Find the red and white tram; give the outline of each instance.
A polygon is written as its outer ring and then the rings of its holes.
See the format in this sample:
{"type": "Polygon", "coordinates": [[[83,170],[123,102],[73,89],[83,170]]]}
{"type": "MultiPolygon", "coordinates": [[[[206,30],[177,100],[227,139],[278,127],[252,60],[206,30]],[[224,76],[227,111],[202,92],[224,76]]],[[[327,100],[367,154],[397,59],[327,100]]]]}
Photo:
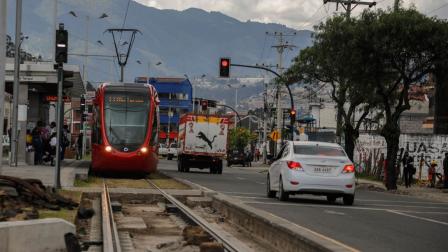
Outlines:
{"type": "Polygon", "coordinates": [[[93,172],[122,173],[150,173],[156,171],[158,162],[157,151],[157,146],[159,126],[159,118],[158,107],[159,101],[157,92],[153,86],[148,84],[124,83],[110,84],[112,83],[104,83],[98,88],[93,104],[92,149],[92,161],[91,168],[93,172]]]}

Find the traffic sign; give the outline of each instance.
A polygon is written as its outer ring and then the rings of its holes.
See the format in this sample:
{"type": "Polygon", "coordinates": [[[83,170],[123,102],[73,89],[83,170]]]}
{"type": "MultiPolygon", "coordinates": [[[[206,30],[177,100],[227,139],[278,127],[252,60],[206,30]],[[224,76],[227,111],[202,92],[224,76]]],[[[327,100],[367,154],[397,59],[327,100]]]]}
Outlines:
{"type": "Polygon", "coordinates": [[[271,139],[274,141],[276,141],[280,139],[280,133],[276,130],[274,131],[272,131],[270,135],[271,139]]]}

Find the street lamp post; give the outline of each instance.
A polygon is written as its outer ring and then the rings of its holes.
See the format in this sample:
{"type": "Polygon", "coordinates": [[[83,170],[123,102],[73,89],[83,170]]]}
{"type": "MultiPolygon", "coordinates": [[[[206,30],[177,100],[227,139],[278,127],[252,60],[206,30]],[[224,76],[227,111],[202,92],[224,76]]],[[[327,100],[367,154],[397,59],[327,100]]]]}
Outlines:
{"type": "MultiPolygon", "coordinates": [[[[88,57],[88,53],[89,47],[88,49],[89,37],[89,31],[90,21],[90,17],[89,15],[85,15],[86,25],[86,29],[85,27],[86,32],[85,35],[84,54],[84,59],[83,68],[82,66],[83,71],[82,76],[85,87],[87,83],[87,77],[88,79],[87,73],[88,57]]],[[[98,19],[103,19],[108,17],[109,16],[105,13],[104,13],[99,16],[98,19]]],[[[75,11],[70,11],[69,14],[76,18],[78,18],[78,16],[75,11]]]]}
{"type": "MultiPolygon", "coordinates": [[[[150,76],[150,66],[151,64],[149,60],[147,63],[147,68],[148,66],[147,71],[148,69],[147,75],[149,79],[150,76]]],[[[140,60],[136,60],[136,64],[137,62],[140,66],[142,63],[142,61],[140,60]]],[[[155,66],[158,66],[162,64],[162,61],[161,63],[160,61],[156,63],[155,66]]]]}
{"type": "MultiPolygon", "coordinates": [[[[234,88],[235,90],[235,107],[234,105],[235,110],[237,110],[238,102],[238,90],[239,88],[243,88],[247,86],[246,85],[242,85],[239,87],[233,87],[232,85],[228,84],[227,86],[230,88],[234,88]]],[[[236,126],[237,118],[236,113],[235,115],[235,124],[236,126]]]]}
{"type": "MultiPolygon", "coordinates": [[[[10,165],[13,166],[13,164],[17,165],[18,127],[18,104],[19,100],[20,66],[20,49],[22,37],[21,31],[22,11],[22,0],[16,0],[16,13],[15,36],[15,53],[14,74],[13,97],[13,116],[11,134],[11,142],[10,140],[11,154],[10,165]]],[[[0,92],[4,92],[2,89],[0,92]]]]}
{"type": "MultiPolygon", "coordinates": [[[[85,88],[87,85],[87,80],[88,76],[87,73],[88,57],[88,53],[89,33],[89,29],[90,17],[89,15],[85,15],[86,23],[86,32],[85,36],[84,53],[84,61],[82,69],[83,69],[82,76],[83,82],[85,88]]],[[[86,141],[87,137],[86,130],[86,122],[84,122],[81,129],[83,131],[82,152],[82,156],[85,156],[86,152],[86,141]]],[[[108,17],[107,13],[103,13],[97,18],[99,19],[103,19],[108,17]]],[[[69,14],[76,18],[79,16],[74,11],[70,11],[69,14]]]]}

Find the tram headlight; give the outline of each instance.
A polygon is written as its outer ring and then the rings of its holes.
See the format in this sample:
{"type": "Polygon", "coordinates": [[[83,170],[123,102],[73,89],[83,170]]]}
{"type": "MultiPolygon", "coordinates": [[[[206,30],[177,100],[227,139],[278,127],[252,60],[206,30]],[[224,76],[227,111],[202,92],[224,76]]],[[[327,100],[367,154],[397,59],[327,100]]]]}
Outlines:
{"type": "Polygon", "coordinates": [[[111,152],[112,151],[112,147],[110,146],[106,146],[105,149],[107,152],[111,152]]]}
{"type": "Polygon", "coordinates": [[[148,152],[148,148],[146,147],[142,147],[141,150],[142,153],[147,153],[148,152]]]}

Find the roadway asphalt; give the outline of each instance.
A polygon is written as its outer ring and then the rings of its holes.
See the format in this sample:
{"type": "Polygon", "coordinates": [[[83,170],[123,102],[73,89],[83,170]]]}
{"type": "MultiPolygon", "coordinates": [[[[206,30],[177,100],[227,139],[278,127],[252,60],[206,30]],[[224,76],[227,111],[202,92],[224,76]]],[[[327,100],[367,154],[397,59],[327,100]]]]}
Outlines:
{"type": "Polygon", "coordinates": [[[296,195],[291,197],[288,202],[281,202],[276,199],[270,199],[265,196],[266,173],[259,169],[236,167],[225,168],[222,175],[209,174],[207,170],[191,169],[191,173],[183,173],[177,172],[176,161],[160,160],[159,169],[171,176],[184,179],[211,189],[237,198],[254,207],[264,210],[359,250],[366,251],[448,251],[448,203],[443,203],[420,199],[413,197],[373,191],[361,188],[356,190],[355,202],[353,206],[343,206],[341,198],[334,204],[328,203],[324,197],[296,195]]]}

